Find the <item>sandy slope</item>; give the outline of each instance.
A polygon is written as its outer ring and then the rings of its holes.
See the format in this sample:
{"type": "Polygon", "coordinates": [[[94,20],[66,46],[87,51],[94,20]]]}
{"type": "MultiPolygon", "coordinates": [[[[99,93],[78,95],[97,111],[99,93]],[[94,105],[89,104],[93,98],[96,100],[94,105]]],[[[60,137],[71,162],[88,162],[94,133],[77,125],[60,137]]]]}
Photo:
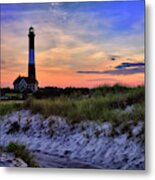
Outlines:
{"type": "Polygon", "coordinates": [[[12,113],[3,117],[0,122],[1,130],[1,134],[0,145],[5,146],[11,141],[16,141],[20,143],[25,144],[30,151],[34,154],[36,160],[41,167],[57,167],[80,168],[93,168],[128,169],[144,169],[144,144],[140,140],[138,135],[141,131],[143,124],[141,121],[137,126],[133,127],[133,137],[129,139],[127,134],[123,134],[119,136],[115,137],[111,137],[110,135],[112,127],[110,123],[96,123],[88,121],[83,122],[79,124],[72,125],[68,125],[64,119],[56,116],[51,116],[45,120],[40,114],[32,115],[29,111],[23,110],[16,112],[12,113]],[[11,132],[11,130],[14,125],[14,123],[19,125],[18,132],[11,132]],[[95,132],[100,132],[97,136],[95,132]]]}

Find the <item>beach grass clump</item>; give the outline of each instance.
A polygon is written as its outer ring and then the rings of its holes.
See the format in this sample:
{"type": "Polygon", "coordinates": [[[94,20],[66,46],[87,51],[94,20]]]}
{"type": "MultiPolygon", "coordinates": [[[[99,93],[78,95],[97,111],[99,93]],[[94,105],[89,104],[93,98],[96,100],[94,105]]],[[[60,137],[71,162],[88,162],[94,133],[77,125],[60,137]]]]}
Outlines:
{"type": "Polygon", "coordinates": [[[6,115],[6,114],[11,112],[17,110],[21,109],[22,107],[23,102],[21,101],[1,101],[0,104],[0,116],[6,115]]]}
{"type": "Polygon", "coordinates": [[[132,120],[136,122],[140,120],[144,120],[145,117],[144,108],[145,91],[144,87],[130,88],[123,87],[117,86],[111,90],[109,87],[103,88],[96,90],[102,92],[102,90],[107,93],[103,96],[100,92],[100,95],[93,94],[88,98],[75,99],[68,96],[62,96],[50,99],[36,99],[32,98],[27,100],[24,104],[24,107],[30,109],[34,113],[40,113],[47,117],[51,115],[56,115],[60,116],[65,117],[70,124],[78,123],[84,120],[91,120],[101,122],[110,122],[114,124],[119,124],[120,122],[132,120]],[[127,106],[132,106],[134,107],[132,112],[126,112],[125,110],[127,106]],[[121,89],[121,91],[118,90],[121,89]]]}
{"type": "Polygon", "coordinates": [[[7,153],[8,152],[14,153],[16,157],[20,158],[30,167],[38,167],[38,166],[34,160],[34,158],[30,152],[28,150],[25,145],[20,144],[16,142],[10,142],[7,146],[6,151],[7,149],[7,153]]]}

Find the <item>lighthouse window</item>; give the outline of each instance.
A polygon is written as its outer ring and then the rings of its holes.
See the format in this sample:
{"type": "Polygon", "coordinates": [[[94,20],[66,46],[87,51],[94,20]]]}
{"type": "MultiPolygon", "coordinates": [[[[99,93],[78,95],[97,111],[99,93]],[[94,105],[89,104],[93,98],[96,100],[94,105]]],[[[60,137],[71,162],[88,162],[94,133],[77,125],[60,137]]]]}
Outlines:
{"type": "Polygon", "coordinates": [[[31,27],[30,32],[34,32],[34,28],[33,30],[31,27]]]}

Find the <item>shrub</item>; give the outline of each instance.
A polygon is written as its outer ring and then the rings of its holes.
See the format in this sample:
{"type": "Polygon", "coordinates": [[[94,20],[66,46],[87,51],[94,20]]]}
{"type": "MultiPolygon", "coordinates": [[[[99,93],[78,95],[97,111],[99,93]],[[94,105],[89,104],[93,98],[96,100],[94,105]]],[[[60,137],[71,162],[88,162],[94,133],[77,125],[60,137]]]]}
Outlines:
{"type": "Polygon", "coordinates": [[[33,156],[31,154],[27,149],[25,145],[22,145],[14,142],[10,142],[7,147],[7,152],[12,152],[16,155],[15,156],[20,158],[27,163],[29,167],[38,167],[38,166],[34,160],[33,161],[33,156]]]}

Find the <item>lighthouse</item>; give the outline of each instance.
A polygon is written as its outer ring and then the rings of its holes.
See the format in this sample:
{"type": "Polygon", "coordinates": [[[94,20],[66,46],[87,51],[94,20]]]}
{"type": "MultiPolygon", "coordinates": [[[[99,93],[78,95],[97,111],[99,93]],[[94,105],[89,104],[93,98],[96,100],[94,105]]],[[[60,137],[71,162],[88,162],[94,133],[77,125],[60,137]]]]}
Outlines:
{"type": "Polygon", "coordinates": [[[28,30],[28,46],[29,44],[28,53],[28,77],[22,76],[19,75],[15,80],[13,83],[14,87],[15,90],[21,92],[36,92],[38,89],[38,81],[36,79],[35,62],[35,34],[33,26],[32,28],[31,26],[28,30]]]}
{"type": "Polygon", "coordinates": [[[34,29],[35,28],[31,27],[29,29],[28,39],[29,37],[29,55],[28,70],[28,76],[30,79],[34,79],[34,80],[36,79],[35,68],[35,36],[34,29]]]}

